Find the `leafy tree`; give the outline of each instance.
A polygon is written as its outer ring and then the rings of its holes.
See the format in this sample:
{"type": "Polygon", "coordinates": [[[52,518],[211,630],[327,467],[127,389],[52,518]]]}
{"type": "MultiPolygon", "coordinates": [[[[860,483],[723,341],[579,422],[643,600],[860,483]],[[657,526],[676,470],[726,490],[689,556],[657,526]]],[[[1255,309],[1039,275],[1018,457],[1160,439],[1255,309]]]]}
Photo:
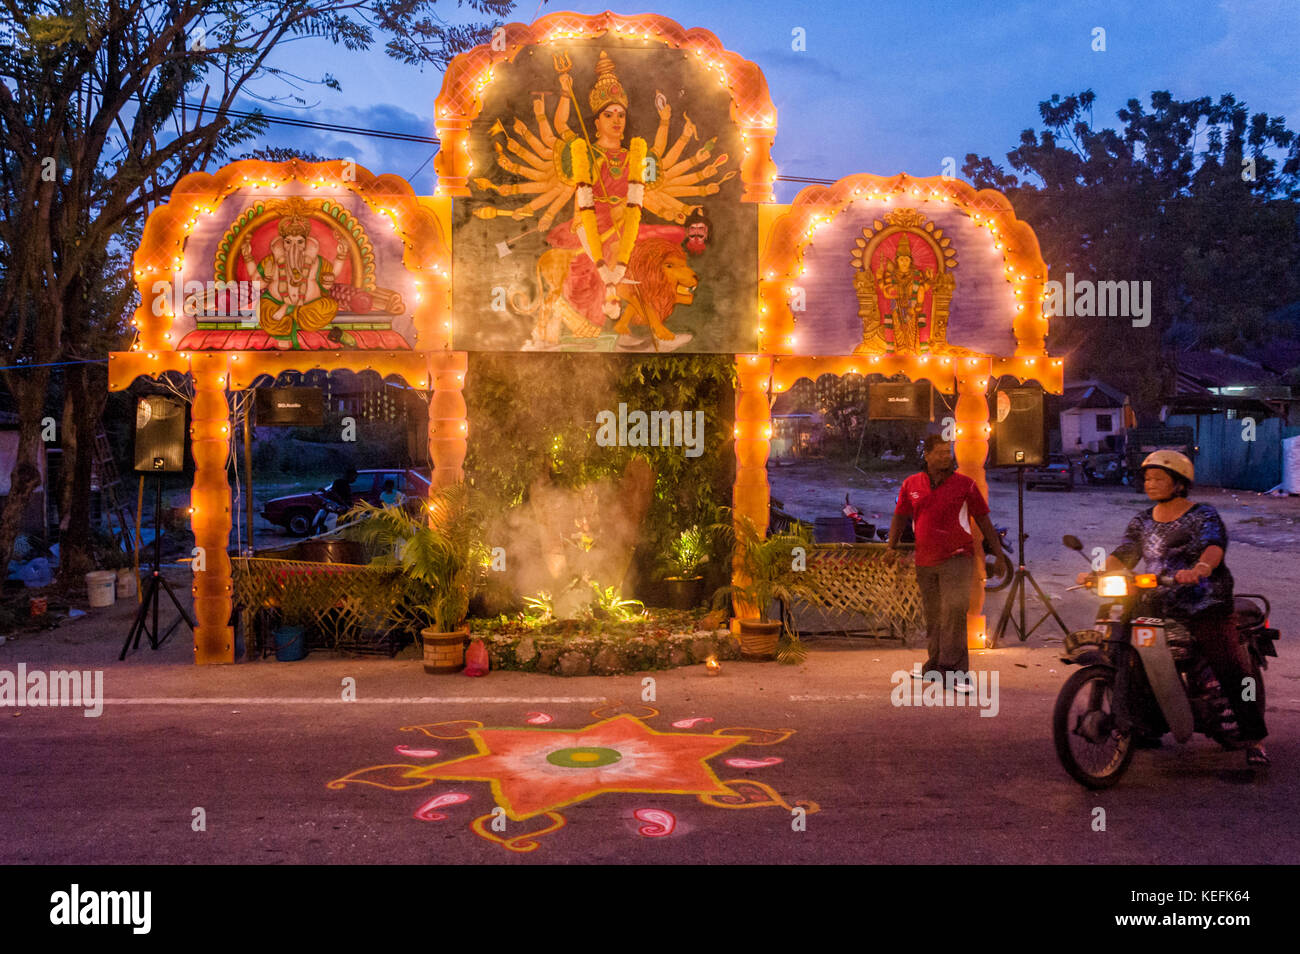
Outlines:
{"type": "Polygon", "coordinates": [[[1052,279],[1150,281],[1153,301],[1150,327],[1137,328],[1123,318],[1058,317],[1053,319],[1048,348],[1065,356],[1072,376],[1123,376],[1138,409],[1150,413],[1173,388],[1178,348],[1215,347],[1238,350],[1283,332],[1267,316],[1300,297],[1300,277],[1293,264],[1300,259],[1297,201],[1300,197],[1300,140],[1280,118],[1254,112],[1231,95],[1182,101],[1165,92],[1152,92],[1148,109],[1133,98],[1117,113],[1121,128],[1096,128],[1091,114],[1095,95],[1090,90],[1062,97],[1058,94],[1038,105],[1044,129],[1022,131],[1020,144],[1006,155],[1015,175],[986,157],[968,155],[962,172],[978,187],[1002,190],[1036,231],[1052,279]]]}
{"type": "MultiPolygon", "coordinates": [[[[0,511],[0,565],[7,564],[19,518],[39,481],[37,466],[41,421],[53,362],[101,350],[117,333],[132,292],[128,258],[143,219],[183,175],[219,164],[265,129],[260,114],[235,119],[230,112],[239,96],[303,102],[295,95],[265,89],[279,82],[297,89],[297,80],[273,65],[269,57],[281,44],[299,40],[329,41],[352,51],[369,49],[380,34],[386,37],[385,51],[402,62],[443,68],[457,52],[489,39],[494,23],[453,26],[436,16],[434,0],[289,0],[280,3],[219,0],[5,0],[13,38],[0,47],[0,359],[20,417],[19,445],[9,495],[0,511]]],[[[90,380],[78,387],[75,374],[66,395],[75,405],[64,419],[91,422],[99,413],[90,380]]],[[[514,8],[513,0],[460,0],[477,13],[499,18],[514,8]]],[[[90,442],[79,438],[72,449],[77,458],[89,451],[90,442]]],[[[327,72],[317,82],[336,90],[342,85],[327,72]]],[[[88,464],[68,460],[72,472],[88,476],[88,464]]],[[[85,539],[84,526],[69,527],[68,540],[85,539]]],[[[75,512],[77,525],[89,515],[75,512]]]]}

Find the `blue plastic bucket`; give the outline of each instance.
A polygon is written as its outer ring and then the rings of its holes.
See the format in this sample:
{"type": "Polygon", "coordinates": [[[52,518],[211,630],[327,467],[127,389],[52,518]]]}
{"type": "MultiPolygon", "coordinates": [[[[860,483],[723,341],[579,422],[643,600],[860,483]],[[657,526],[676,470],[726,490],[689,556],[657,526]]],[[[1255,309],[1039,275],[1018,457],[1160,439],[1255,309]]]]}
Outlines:
{"type": "Polygon", "coordinates": [[[276,650],[276,657],[278,661],[295,661],[303,659],[306,654],[304,634],[304,626],[282,626],[273,631],[276,650]]]}

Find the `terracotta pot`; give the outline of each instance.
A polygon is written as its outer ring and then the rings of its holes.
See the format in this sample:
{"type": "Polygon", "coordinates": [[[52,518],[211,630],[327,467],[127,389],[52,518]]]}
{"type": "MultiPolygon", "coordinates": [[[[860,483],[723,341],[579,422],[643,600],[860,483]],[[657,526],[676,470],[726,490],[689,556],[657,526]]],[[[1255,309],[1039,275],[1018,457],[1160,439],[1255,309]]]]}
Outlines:
{"type": "Polygon", "coordinates": [[[703,576],[698,576],[689,579],[673,578],[668,578],[663,581],[665,589],[665,601],[671,609],[687,611],[696,608],[703,600],[703,576]]]}
{"type": "Polygon", "coordinates": [[[421,631],[425,672],[432,674],[442,674],[458,672],[464,668],[464,658],[465,648],[469,638],[468,629],[450,633],[440,632],[432,628],[427,628],[421,631]]]}
{"type": "Polygon", "coordinates": [[[739,624],[739,636],[742,652],[742,658],[751,661],[769,660],[775,658],[782,627],[780,622],[763,623],[756,620],[740,619],[739,624]]]}

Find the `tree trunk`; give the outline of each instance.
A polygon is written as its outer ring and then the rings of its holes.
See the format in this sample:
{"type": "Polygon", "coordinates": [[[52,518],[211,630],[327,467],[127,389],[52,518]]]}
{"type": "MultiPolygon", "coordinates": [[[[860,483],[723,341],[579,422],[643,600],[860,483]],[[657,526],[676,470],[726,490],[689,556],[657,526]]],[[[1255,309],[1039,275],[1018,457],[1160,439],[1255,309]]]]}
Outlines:
{"type": "Polygon", "coordinates": [[[76,582],[85,573],[95,568],[91,523],[91,484],[95,438],[106,397],[106,386],[100,386],[95,366],[82,364],[69,367],[65,379],[65,420],[70,416],[76,423],[63,434],[64,460],[64,485],[68,490],[67,509],[63,511],[60,526],[60,579],[64,582],[76,582]]]}
{"type": "Polygon", "coordinates": [[[10,475],[10,489],[0,510],[0,567],[7,568],[11,558],[15,539],[20,529],[23,517],[34,493],[41,488],[42,480],[40,466],[41,440],[41,426],[50,374],[49,368],[34,368],[30,370],[18,370],[5,373],[6,383],[16,402],[19,416],[19,438],[14,466],[10,475]]]}

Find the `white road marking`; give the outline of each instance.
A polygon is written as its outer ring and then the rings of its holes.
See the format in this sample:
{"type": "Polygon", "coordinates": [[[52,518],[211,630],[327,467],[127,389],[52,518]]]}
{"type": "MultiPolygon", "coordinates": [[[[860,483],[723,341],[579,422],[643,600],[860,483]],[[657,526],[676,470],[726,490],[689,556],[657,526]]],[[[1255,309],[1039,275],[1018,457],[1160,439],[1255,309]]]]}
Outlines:
{"type": "Polygon", "coordinates": [[[105,705],[142,705],[155,706],[216,705],[350,705],[468,704],[472,703],[533,705],[538,704],[601,703],[611,701],[604,697],[540,697],[526,698],[504,697],[384,697],[370,698],[360,697],[352,701],[346,701],[341,698],[314,697],[146,697],[142,698],[112,698],[103,700],[105,705]]]}
{"type": "Polygon", "coordinates": [[[837,694],[806,694],[789,696],[789,701],[796,702],[847,701],[862,700],[876,700],[881,698],[881,692],[875,693],[837,694]]]}

